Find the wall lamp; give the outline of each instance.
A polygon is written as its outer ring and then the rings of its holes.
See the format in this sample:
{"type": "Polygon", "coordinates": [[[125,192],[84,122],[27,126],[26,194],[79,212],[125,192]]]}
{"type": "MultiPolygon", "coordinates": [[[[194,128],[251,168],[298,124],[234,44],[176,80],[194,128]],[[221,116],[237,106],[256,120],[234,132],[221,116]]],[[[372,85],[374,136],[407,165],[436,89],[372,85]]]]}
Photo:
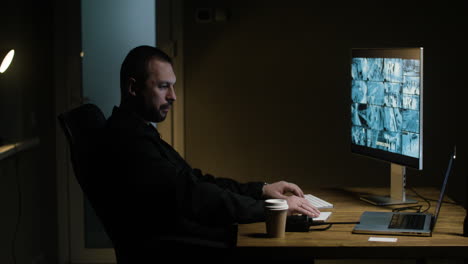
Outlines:
{"type": "Polygon", "coordinates": [[[11,63],[13,59],[15,53],[14,49],[11,49],[11,50],[7,52],[7,49],[6,51],[2,50],[0,52],[0,57],[1,61],[0,68],[0,73],[4,73],[7,70],[11,63]]]}
{"type": "MultiPolygon", "coordinates": [[[[13,49],[9,50],[11,51],[0,49],[0,63],[1,61],[0,68],[0,74],[2,74],[7,70],[11,63],[13,59],[15,53],[13,49]]],[[[4,144],[2,137],[0,137],[0,146],[4,144]]]]}

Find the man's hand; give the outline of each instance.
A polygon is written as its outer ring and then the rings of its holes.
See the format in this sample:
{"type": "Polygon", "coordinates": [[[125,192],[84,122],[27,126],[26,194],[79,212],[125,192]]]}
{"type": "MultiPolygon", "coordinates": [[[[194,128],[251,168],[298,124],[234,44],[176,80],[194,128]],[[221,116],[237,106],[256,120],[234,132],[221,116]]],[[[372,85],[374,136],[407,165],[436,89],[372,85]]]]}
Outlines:
{"type": "Polygon", "coordinates": [[[297,185],[293,183],[289,183],[285,181],[280,181],[270,184],[266,184],[263,188],[263,196],[267,198],[285,199],[287,198],[286,193],[291,193],[299,197],[304,197],[304,193],[303,192],[297,185]]]}
{"type": "Polygon", "coordinates": [[[263,188],[263,196],[267,198],[286,199],[289,207],[288,210],[288,215],[297,214],[302,214],[307,215],[311,217],[319,217],[320,212],[317,208],[312,205],[304,198],[304,194],[300,187],[295,184],[284,181],[281,181],[270,184],[266,184],[263,188]],[[293,195],[288,196],[287,193],[292,193],[293,195]]]}
{"type": "Polygon", "coordinates": [[[307,215],[311,217],[317,217],[320,215],[320,211],[314,206],[312,205],[304,198],[292,195],[293,196],[289,196],[286,198],[288,205],[288,215],[299,214],[307,215]]]}

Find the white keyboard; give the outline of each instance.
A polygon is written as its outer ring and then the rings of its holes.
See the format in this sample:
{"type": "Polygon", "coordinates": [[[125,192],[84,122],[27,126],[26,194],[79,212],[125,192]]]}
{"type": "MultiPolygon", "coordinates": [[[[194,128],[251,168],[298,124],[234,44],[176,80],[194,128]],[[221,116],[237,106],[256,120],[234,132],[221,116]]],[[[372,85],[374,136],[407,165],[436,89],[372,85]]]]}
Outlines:
{"type": "Polygon", "coordinates": [[[330,203],[315,196],[311,194],[305,194],[304,196],[306,200],[307,200],[314,206],[318,209],[326,209],[335,207],[330,203]]]}

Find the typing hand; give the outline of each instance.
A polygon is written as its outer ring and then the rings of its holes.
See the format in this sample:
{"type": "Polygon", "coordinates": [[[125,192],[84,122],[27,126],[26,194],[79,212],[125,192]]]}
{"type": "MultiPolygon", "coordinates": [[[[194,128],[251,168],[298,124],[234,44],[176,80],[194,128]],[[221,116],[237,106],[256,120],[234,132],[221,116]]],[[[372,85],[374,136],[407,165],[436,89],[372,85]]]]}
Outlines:
{"type": "Polygon", "coordinates": [[[320,212],[316,207],[312,205],[304,198],[296,196],[287,196],[286,199],[289,207],[288,210],[288,215],[296,214],[300,214],[307,215],[313,218],[319,216],[320,212]]]}
{"type": "Polygon", "coordinates": [[[291,193],[296,196],[300,197],[304,197],[304,194],[300,187],[293,183],[291,183],[284,181],[280,181],[274,183],[265,185],[263,188],[263,196],[267,198],[285,199],[287,198],[286,193],[291,193]]]}

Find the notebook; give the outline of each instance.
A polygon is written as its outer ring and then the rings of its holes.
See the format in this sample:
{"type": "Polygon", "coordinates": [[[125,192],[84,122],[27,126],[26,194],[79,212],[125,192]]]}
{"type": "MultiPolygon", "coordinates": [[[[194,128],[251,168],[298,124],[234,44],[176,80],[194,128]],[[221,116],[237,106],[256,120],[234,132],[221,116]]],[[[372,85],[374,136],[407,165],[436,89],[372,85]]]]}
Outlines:
{"type": "Polygon", "coordinates": [[[436,209],[434,214],[418,213],[392,212],[372,212],[366,211],[361,216],[360,223],[356,225],[352,232],[359,234],[378,234],[401,235],[424,236],[432,236],[432,232],[437,221],[445,191],[448,178],[451,173],[454,162],[456,158],[456,149],[450,158],[437,204],[436,209]]]}

